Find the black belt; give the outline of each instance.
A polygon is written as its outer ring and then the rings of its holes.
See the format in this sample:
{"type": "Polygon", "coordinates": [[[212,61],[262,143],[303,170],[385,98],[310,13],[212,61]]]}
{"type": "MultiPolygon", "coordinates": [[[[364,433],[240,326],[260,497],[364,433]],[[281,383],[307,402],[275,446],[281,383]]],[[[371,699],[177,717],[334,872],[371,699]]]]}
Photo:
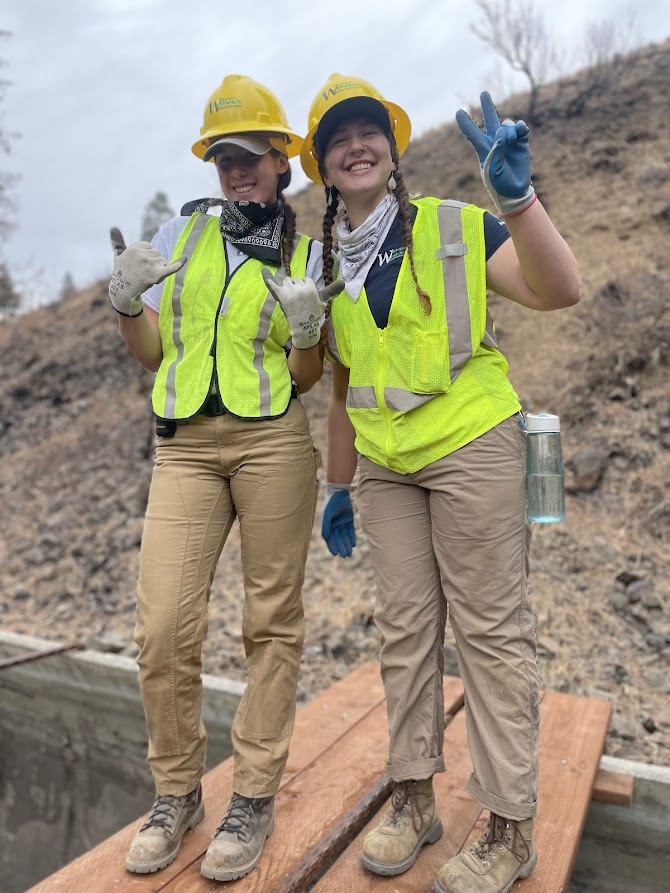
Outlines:
{"type": "MultiPolygon", "coordinates": [[[[210,417],[218,416],[228,413],[218,393],[210,393],[202,407],[200,413],[210,417]]],[[[174,420],[161,418],[157,416],[156,419],[157,427],[156,429],[158,436],[166,437],[170,437],[174,436],[178,422],[174,420]]],[[[291,399],[298,398],[298,387],[293,382],[291,390],[291,399]]]]}
{"type": "MultiPolygon", "coordinates": [[[[219,416],[227,413],[227,412],[218,393],[210,393],[207,398],[201,410],[201,413],[207,416],[219,416]]],[[[298,390],[296,385],[292,382],[291,395],[291,399],[298,398],[298,390]]]]}
{"type": "Polygon", "coordinates": [[[218,393],[210,393],[207,398],[201,410],[201,413],[207,416],[217,416],[225,414],[226,410],[218,393]]]}

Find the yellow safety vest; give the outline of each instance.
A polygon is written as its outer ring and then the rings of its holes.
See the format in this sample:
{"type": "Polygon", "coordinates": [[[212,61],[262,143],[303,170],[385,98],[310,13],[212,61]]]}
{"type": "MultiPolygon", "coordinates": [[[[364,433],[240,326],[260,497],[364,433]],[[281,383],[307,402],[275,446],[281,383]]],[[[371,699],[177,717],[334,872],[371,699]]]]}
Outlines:
{"type": "Polygon", "coordinates": [[[519,401],[507,377],[507,362],[497,347],[493,324],[487,309],[483,210],[472,205],[424,197],[413,202],[418,209],[413,228],[414,260],[420,284],[431,298],[432,311],[429,316],[422,310],[411,273],[408,256],[403,257],[386,328],[378,328],[370,310],[364,288],[355,303],[343,291],[332,303],[332,322],[336,344],[330,351],[334,359],[350,369],[347,410],[356,431],[356,450],[374,461],[401,473],[411,473],[443,457],[476,438],[519,410],[519,401]]]}
{"type": "MultiPolygon", "coordinates": [[[[186,254],[190,259],[179,272],[166,280],[160,306],[159,327],[163,348],[163,358],[155,380],[152,398],[154,413],[163,418],[180,420],[192,417],[202,409],[213,383],[217,384],[224,407],[233,415],[247,419],[274,418],[285,413],[291,399],[292,383],[287,364],[287,351],[290,345],[290,328],[281,307],[269,293],[261,275],[263,265],[276,272],[276,266],[251,258],[246,259],[231,274],[227,269],[226,257],[217,217],[194,212],[180,236],[172,260],[186,254]]],[[[311,239],[300,235],[291,262],[291,271],[297,278],[305,275],[311,239]]]]}

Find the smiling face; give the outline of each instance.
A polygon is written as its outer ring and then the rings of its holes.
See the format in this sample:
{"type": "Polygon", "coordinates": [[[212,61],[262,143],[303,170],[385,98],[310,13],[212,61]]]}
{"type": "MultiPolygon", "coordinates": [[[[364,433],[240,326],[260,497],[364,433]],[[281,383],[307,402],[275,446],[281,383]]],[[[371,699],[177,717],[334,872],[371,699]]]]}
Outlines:
{"type": "Polygon", "coordinates": [[[278,183],[280,175],[288,170],[289,164],[287,157],[274,149],[259,156],[239,146],[226,144],[216,156],[215,161],[222,191],[228,201],[247,201],[270,204],[277,201],[278,183]]]}
{"type": "Polygon", "coordinates": [[[388,139],[379,125],[366,118],[354,118],[343,121],[330,136],[325,148],[324,158],[325,184],[336,187],[348,208],[351,201],[363,200],[368,204],[372,203],[377,204],[388,192],[388,180],[394,168],[388,139]]]}

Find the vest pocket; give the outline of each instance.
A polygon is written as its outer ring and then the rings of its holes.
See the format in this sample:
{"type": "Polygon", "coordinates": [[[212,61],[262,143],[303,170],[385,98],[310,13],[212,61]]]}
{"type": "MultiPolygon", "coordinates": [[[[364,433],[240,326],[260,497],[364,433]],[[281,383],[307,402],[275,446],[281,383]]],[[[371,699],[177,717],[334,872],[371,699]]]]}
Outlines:
{"type": "Polygon", "coordinates": [[[418,328],[413,334],[410,382],[410,389],[416,393],[423,394],[446,393],[450,387],[450,380],[447,359],[447,342],[445,332],[427,332],[418,328]]]}

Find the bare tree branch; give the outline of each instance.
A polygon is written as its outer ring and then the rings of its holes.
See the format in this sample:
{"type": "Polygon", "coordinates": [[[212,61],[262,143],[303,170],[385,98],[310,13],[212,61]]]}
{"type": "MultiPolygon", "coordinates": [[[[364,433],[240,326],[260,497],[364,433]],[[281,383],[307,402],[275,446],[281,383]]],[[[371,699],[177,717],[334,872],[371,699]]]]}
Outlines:
{"type": "Polygon", "coordinates": [[[526,116],[528,123],[533,124],[539,86],[560,70],[559,54],[541,13],[536,11],[533,0],[476,0],[476,5],[480,10],[482,18],[480,22],[471,25],[471,29],[478,38],[506,61],[512,69],[527,77],[530,87],[529,104],[526,116]]]}

